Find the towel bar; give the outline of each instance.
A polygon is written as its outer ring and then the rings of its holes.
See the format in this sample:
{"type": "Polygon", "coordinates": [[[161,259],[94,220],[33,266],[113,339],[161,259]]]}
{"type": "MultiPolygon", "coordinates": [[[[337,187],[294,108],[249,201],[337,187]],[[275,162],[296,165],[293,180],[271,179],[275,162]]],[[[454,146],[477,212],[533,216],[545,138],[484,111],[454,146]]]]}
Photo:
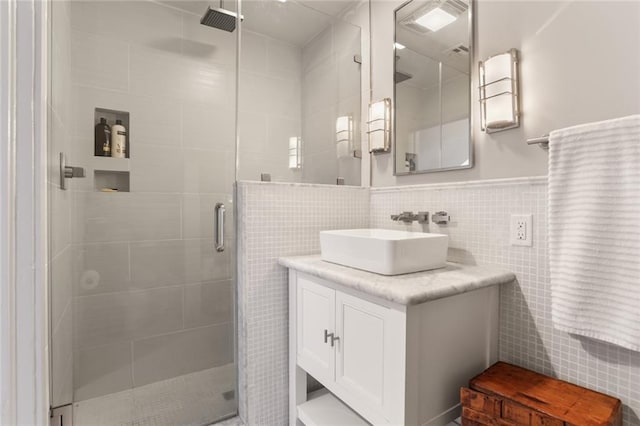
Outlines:
{"type": "Polygon", "coordinates": [[[530,145],[537,145],[541,148],[547,150],[548,150],[549,144],[549,135],[545,135],[540,137],[535,138],[527,139],[527,144],[530,145]]]}

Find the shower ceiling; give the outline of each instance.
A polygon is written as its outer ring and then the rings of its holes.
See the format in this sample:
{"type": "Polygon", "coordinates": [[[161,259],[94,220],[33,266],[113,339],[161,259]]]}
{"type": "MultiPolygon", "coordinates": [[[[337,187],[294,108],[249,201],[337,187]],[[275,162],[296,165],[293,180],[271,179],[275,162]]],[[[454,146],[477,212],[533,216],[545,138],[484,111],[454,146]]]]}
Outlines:
{"type": "MultiPolygon", "coordinates": [[[[327,27],[333,18],[341,16],[345,11],[361,1],[359,0],[290,0],[283,2],[276,0],[242,0],[242,14],[244,18],[242,25],[243,29],[260,33],[299,46],[304,46],[314,37],[327,27]]],[[[210,7],[218,7],[219,3],[217,0],[208,1],[192,0],[159,0],[160,2],[200,16],[210,7]]],[[[224,4],[225,9],[236,11],[238,1],[226,0],[224,4]]]]}

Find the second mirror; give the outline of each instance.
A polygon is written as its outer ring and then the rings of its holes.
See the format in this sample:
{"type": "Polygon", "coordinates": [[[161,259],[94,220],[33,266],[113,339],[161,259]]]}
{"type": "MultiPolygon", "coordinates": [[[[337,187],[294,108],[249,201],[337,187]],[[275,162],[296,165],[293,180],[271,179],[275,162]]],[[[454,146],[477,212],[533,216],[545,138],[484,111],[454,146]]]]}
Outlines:
{"type": "Polygon", "coordinates": [[[472,145],[470,111],[470,94],[472,54],[472,3],[460,0],[428,1],[412,0],[395,10],[394,78],[395,90],[394,114],[395,122],[395,174],[399,175],[467,168],[472,167],[472,145]]]}

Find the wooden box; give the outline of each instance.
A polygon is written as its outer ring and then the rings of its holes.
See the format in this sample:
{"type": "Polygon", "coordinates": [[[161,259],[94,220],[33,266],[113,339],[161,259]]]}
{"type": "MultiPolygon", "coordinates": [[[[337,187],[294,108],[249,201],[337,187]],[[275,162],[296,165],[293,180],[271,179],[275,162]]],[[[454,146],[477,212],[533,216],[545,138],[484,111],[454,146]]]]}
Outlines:
{"type": "Polygon", "coordinates": [[[470,381],[469,388],[461,388],[462,426],[496,425],[501,426],[520,425],[535,426],[581,426],[622,425],[622,407],[619,399],[503,362],[498,362],[470,381]]]}

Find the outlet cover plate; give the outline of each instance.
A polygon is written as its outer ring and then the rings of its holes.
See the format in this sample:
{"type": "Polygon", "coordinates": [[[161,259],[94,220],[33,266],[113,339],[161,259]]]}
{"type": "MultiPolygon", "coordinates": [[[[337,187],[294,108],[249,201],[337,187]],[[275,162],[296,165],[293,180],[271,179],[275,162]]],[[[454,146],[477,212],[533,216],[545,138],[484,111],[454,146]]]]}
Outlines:
{"type": "Polygon", "coordinates": [[[532,246],[533,233],[532,220],[532,214],[515,214],[510,216],[510,244],[514,246],[532,246]]]}

